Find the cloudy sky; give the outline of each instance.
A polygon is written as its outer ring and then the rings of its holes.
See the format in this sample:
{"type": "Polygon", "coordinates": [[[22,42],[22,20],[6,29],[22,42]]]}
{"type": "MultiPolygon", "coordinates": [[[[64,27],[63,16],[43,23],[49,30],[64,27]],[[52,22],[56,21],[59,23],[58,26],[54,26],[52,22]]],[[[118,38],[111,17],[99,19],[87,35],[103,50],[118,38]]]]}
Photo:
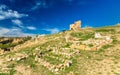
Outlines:
{"type": "Polygon", "coordinates": [[[112,25],[117,23],[120,22],[120,0],[0,0],[0,36],[21,36],[37,34],[53,34],[59,32],[63,30],[68,30],[69,28],[69,24],[73,23],[75,21],[80,20],[82,21],[82,25],[83,27],[88,26],[98,27],[108,25],[112,25]]]}

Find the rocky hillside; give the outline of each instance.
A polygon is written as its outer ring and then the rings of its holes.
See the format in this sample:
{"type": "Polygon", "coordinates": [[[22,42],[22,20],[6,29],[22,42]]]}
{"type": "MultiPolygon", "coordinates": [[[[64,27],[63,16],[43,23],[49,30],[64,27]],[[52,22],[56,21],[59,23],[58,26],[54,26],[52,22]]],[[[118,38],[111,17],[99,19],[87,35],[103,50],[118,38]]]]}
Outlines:
{"type": "Polygon", "coordinates": [[[117,26],[111,26],[99,28],[86,28],[73,31],[75,30],[73,30],[61,32],[57,34],[43,36],[39,36],[33,39],[31,39],[22,44],[16,46],[11,50],[13,51],[2,53],[4,54],[0,54],[0,75],[120,75],[120,29],[120,25],[115,25],[117,26]]]}

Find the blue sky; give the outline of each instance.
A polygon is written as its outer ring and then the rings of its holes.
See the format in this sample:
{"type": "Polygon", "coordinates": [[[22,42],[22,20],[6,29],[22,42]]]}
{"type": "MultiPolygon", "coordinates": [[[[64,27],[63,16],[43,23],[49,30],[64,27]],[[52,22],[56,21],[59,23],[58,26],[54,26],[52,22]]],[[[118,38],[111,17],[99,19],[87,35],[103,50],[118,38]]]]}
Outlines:
{"type": "Polygon", "coordinates": [[[21,36],[37,34],[51,34],[59,32],[63,30],[67,30],[69,29],[69,25],[75,21],[80,20],[82,21],[82,27],[89,26],[95,27],[99,27],[109,25],[113,25],[120,22],[120,0],[0,0],[0,36],[21,36]]]}

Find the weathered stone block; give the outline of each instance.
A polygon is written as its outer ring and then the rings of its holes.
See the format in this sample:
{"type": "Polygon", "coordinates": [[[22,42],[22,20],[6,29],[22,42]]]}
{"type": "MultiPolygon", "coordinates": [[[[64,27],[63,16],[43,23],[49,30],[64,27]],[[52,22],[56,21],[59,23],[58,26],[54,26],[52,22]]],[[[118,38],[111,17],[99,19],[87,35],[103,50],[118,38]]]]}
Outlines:
{"type": "Polygon", "coordinates": [[[87,45],[80,45],[76,47],[81,50],[85,50],[86,46],[87,45]]]}

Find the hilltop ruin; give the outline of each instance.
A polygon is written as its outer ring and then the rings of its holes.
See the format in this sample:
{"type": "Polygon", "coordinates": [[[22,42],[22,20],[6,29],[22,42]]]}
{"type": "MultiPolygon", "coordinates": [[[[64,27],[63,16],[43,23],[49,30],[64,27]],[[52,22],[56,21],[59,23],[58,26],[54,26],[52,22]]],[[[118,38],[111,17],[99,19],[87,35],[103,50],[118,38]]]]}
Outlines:
{"type": "Polygon", "coordinates": [[[77,21],[73,24],[70,24],[70,30],[74,30],[74,31],[82,29],[81,28],[81,21],[79,21],[81,20],[77,21]]]}

